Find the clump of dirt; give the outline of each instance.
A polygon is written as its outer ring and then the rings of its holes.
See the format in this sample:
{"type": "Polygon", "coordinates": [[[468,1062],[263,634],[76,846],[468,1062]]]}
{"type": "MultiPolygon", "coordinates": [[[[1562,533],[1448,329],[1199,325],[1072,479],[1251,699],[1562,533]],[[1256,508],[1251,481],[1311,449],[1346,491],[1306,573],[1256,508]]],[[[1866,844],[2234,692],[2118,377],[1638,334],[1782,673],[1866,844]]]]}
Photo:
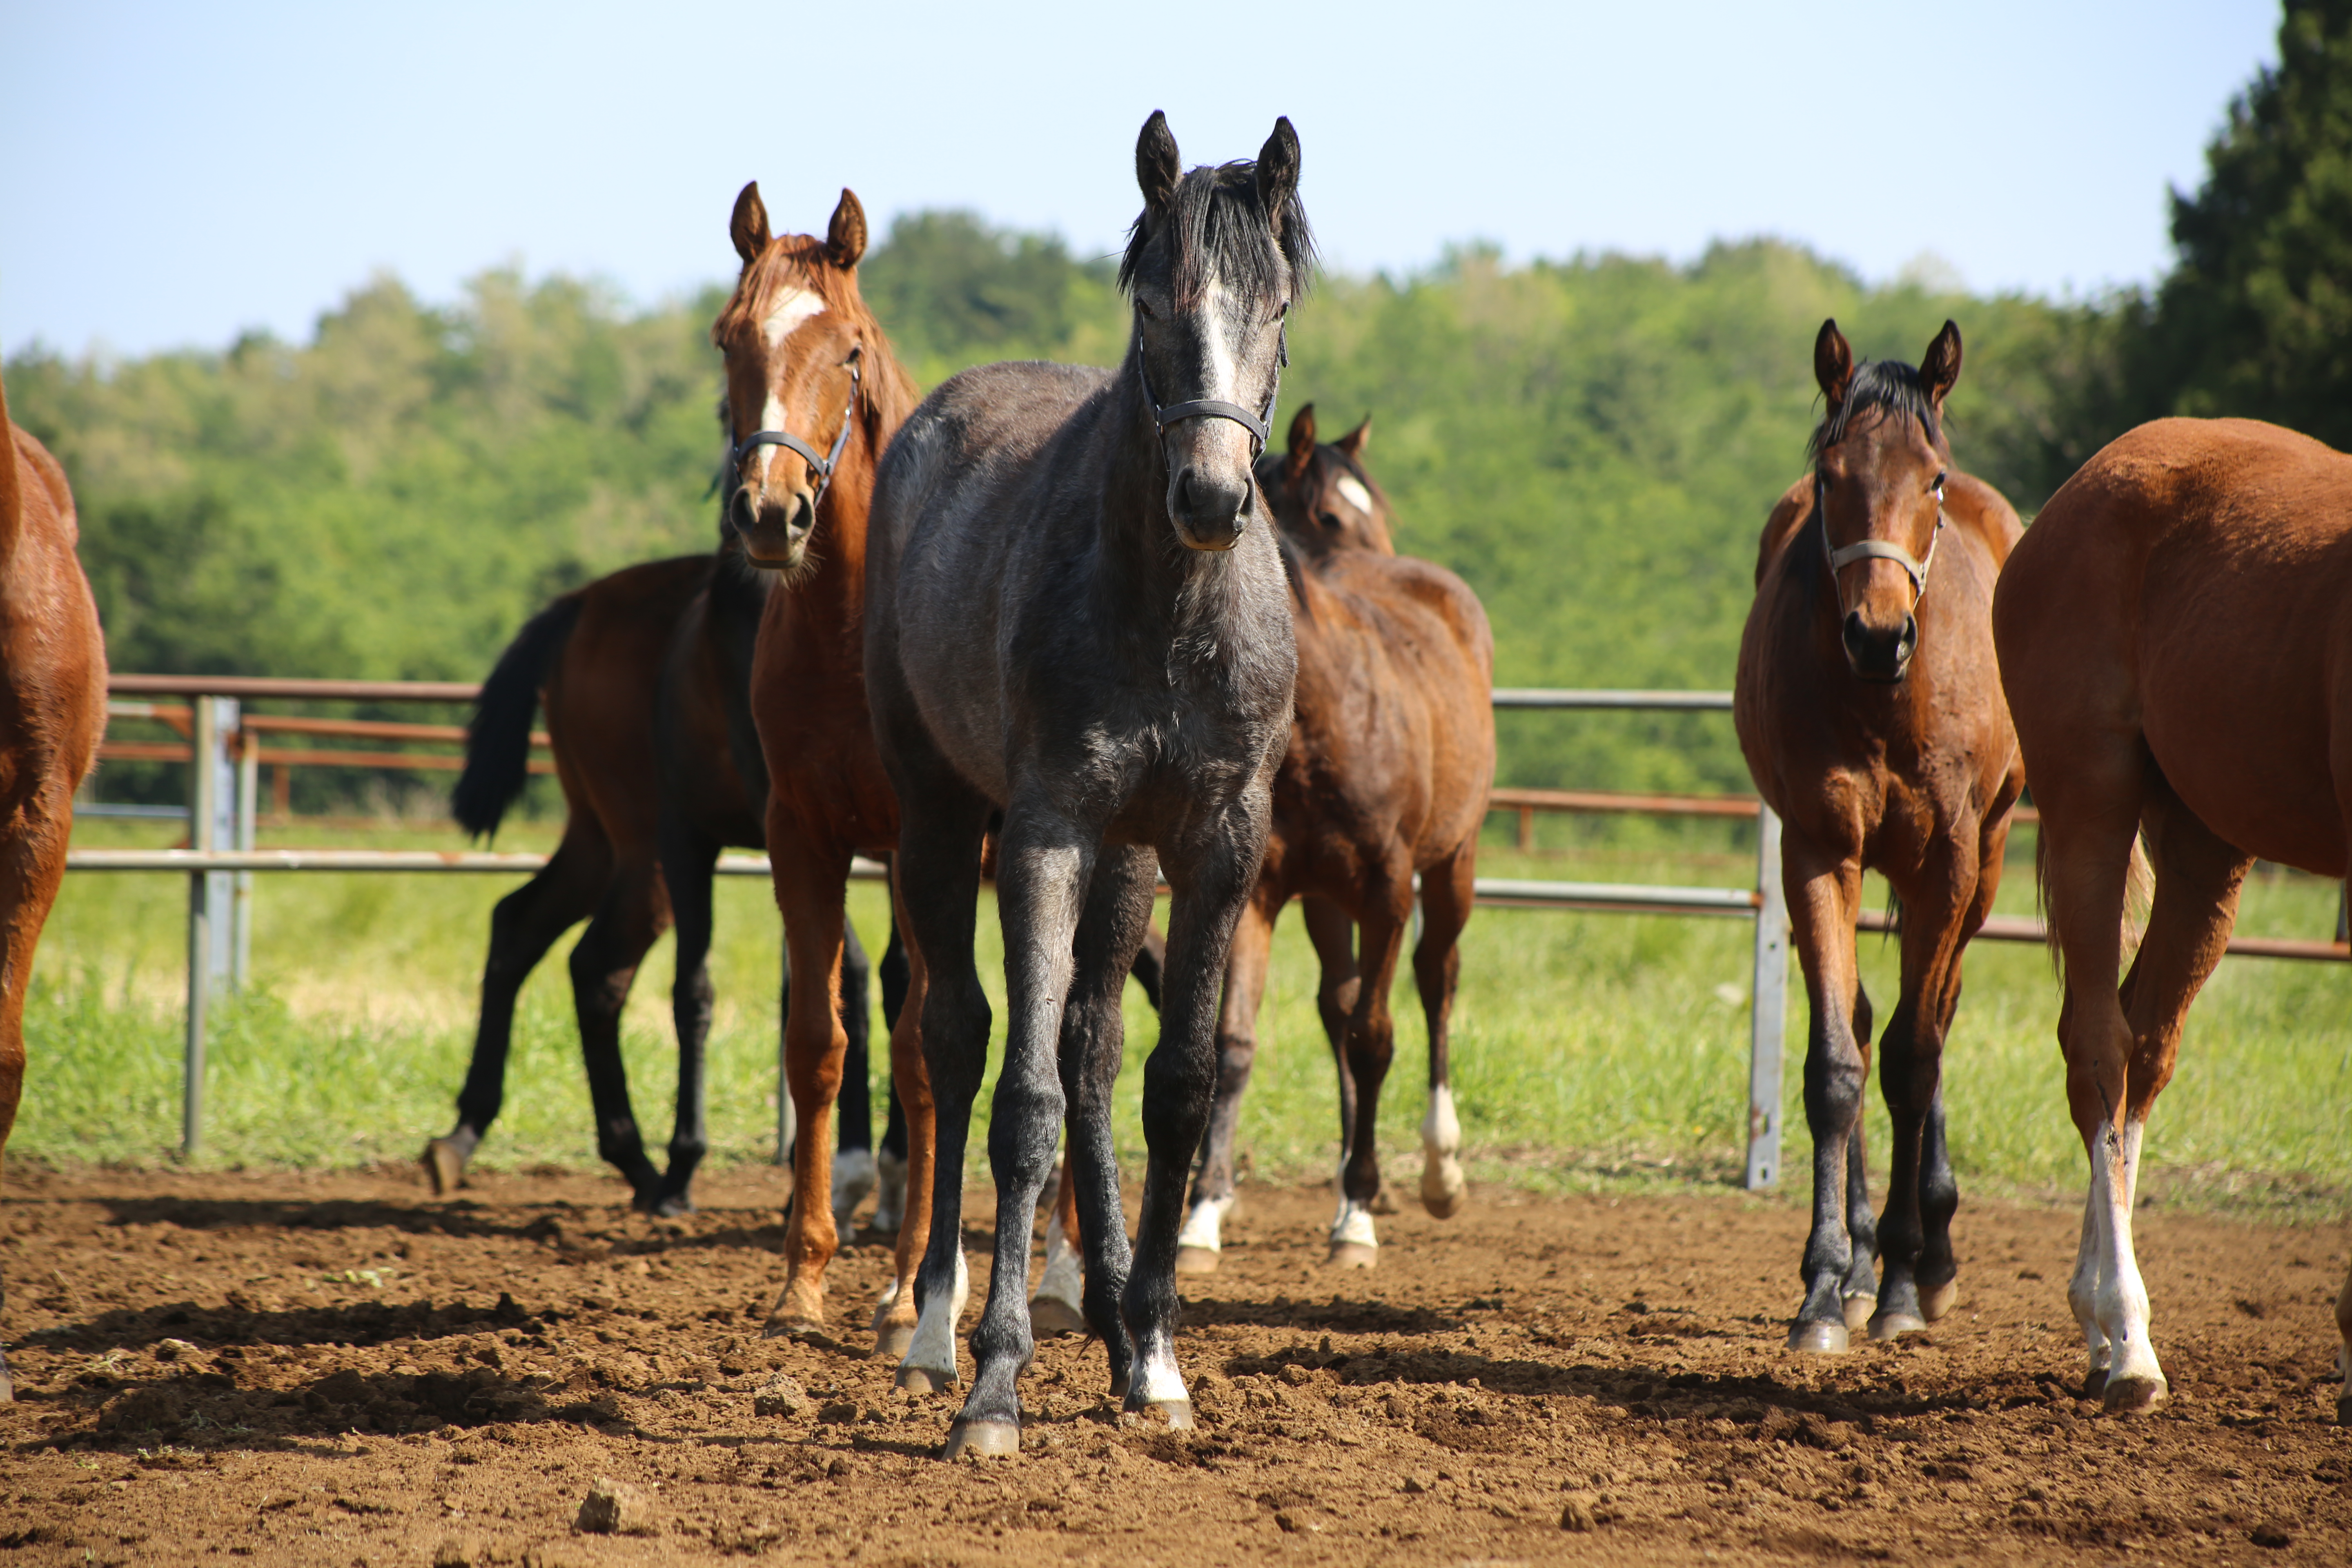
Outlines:
{"type": "MultiPolygon", "coordinates": [[[[2149,1212],[2138,1233],[2174,1400],[2153,1417],[2116,1421],[2077,1396],[2082,1354],[2063,1296],[2077,1222],[2069,1213],[1971,1204],[1961,1215],[1961,1303],[1929,1332],[1831,1360],[1794,1360],[1781,1349],[1805,1219],[1790,1204],[1738,1196],[1549,1199],[1490,1190],[1454,1221],[1395,1215],[1371,1273],[1322,1268],[1322,1191],[1248,1189],[1217,1275],[1189,1279],[1179,1348],[1201,1423],[1190,1433],[1120,1424],[1098,1344],[1045,1340],[1024,1384],[1028,1451],[1009,1463],[938,1461],[953,1400],[899,1394],[864,1328],[890,1262],[880,1237],[845,1247],[832,1276],[833,1339],[761,1339],[779,1270],[781,1177],[756,1168],[705,1177],[702,1212],[671,1222],[632,1215],[617,1186],[593,1175],[486,1176],[458,1201],[433,1203],[397,1173],[318,1176],[31,1173],[0,1206],[16,1405],[0,1407],[0,1564],[215,1562],[519,1564],[776,1560],[916,1563],[1104,1559],[1124,1563],[1817,1560],[2113,1561],[2117,1554],[2341,1563],[2352,1543],[2352,1433],[2335,1424],[2333,1295],[2345,1266],[2340,1229],[2149,1212]]],[[[975,1307],[985,1284],[988,1233],[974,1227],[975,1307]]]]}

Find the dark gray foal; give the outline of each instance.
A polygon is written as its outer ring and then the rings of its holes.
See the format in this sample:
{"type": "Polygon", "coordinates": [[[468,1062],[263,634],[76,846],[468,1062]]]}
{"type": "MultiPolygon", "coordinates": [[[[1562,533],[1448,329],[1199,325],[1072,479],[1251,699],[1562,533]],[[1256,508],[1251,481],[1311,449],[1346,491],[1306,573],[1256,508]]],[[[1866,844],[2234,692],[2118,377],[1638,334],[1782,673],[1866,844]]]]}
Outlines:
{"type": "Polygon", "coordinates": [[[866,676],[878,741],[903,812],[897,868],[940,1138],[932,1226],[918,1283],[921,1319],[898,1377],[903,1387],[941,1388],[957,1377],[950,1301],[961,1247],[961,1173],[992,1022],[971,953],[982,837],[992,811],[1003,811],[996,874],[1012,1018],[988,1143],[998,1194],[994,1275],[971,1345],[977,1371],[945,1452],[1012,1453],[1020,1444],[1017,1380],[1034,1348],[1025,1293],[1031,1222],[1066,1113],[1087,1264],[1084,1304],[1127,1410],[1191,1424],[1190,1399],[1173,1354],[1175,1251],[1188,1166],[1202,1140],[1215,1080],[1214,1016],[1233,932],[1255,881],[1269,827],[1270,781],[1287,742],[1297,658],[1285,574],[1252,471],[1276,395],[1286,310],[1307,280],[1313,245],[1297,194],[1298,141],[1280,120],[1256,161],[1184,172],[1163,116],[1153,113],[1136,149],[1144,204],[1120,270],[1135,315],[1128,359],[1117,373],[1024,363],[981,367],[947,381],[908,418],[887,454],[877,483],[868,554],[866,676]],[[1147,1065],[1142,1114],[1150,1158],[1132,1276],[1109,1130],[1109,1097],[1123,1051],[1119,992],[1150,914],[1155,868],[1172,888],[1160,1040],[1147,1065]]]}

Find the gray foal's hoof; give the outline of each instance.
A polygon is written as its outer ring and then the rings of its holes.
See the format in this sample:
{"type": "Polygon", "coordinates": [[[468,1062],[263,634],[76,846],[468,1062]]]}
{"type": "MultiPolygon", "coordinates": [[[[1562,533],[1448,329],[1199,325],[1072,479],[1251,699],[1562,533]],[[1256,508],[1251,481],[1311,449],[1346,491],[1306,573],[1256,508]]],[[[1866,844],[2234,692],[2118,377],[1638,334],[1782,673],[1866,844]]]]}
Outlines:
{"type": "Polygon", "coordinates": [[[1177,1250],[1173,1269],[1179,1275],[1206,1275],[1215,1273],[1219,1268],[1220,1252],[1204,1247],[1180,1246],[1177,1250]]]}
{"type": "Polygon", "coordinates": [[[2168,1395],[2168,1383],[2161,1377],[2108,1378],[2102,1396],[2105,1412],[2110,1415],[2145,1415],[2165,1402],[2168,1395]]]}
{"type": "Polygon", "coordinates": [[[1850,1331],[1843,1321],[1801,1321],[1793,1324],[1787,1342],[1787,1348],[1793,1352],[1820,1354],[1845,1353],[1850,1349],[1850,1331]]]}
{"type": "Polygon", "coordinates": [[[1957,1279],[1946,1281],[1939,1285],[1921,1289],[1919,1296],[1922,1315],[1927,1321],[1932,1323],[1939,1321],[1950,1311],[1957,1300],[1957,1279]]]}
{"type": "Polygon", "coordinates": [[[448,1139],[436,1137],[429,1141],[419,1159],[435,1197],[446,1196],[457,1190],[461,1184],[467,1160],[448,1139]]]}
{"type": "Polygon", "coordinates": [[[1873,1315],[1867,1321],[1867,1330],[1871,1340],[1882,1342],[1891,1342],[1906,1333],[1923,1331],[1928,1326],[1925,1319],[1906,1312],[1893,1311],[1873,1315]]]}
{"type": "Polygon", "coordinates": [[[1021,1451],[1020,1426],[1015,1423],[998,1421],[968,1421],[958,1419],[952,1423],[940,1457],[950,1461],[966,1454],[985,1458],[1016,1457],[1021,1451]]]}

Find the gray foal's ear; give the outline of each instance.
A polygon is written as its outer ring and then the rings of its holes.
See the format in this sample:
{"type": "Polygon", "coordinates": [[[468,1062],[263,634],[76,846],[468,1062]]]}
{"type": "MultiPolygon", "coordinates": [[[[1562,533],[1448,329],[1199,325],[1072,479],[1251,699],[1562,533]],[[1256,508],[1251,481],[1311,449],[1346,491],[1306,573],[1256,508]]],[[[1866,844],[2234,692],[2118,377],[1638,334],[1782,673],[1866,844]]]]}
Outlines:
{"type": "Polygon", "coordinates": [[[1255,171],[1257,191],[1276,234],[1280,234],[1283,209],[1297,192],[1300,169],[1300,147],[1294,128],[1286,117],[1279,117],[1258,155],[1255,171]]]}
{"type": "Polygon", "coordinates": [[[1141,129],[1136,151],[1137,177],[1149,212],[1157,216],[1164,214],[1171,204],[1181,172],[1178,146],[1162,111],[1155,110],[1141,129]]]}

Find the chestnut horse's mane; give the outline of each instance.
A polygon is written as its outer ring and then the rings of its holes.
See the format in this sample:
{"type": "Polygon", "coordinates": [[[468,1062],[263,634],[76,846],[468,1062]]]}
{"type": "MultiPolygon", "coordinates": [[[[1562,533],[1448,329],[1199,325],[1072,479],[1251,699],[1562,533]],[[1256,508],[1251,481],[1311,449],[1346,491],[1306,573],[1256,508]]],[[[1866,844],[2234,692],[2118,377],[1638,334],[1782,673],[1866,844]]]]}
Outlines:
{"type": "Polygon", "coordinates": [[[877,461],[881,445],[919,402],[919,390],[898,359],[886,333],[863,300],[853,268],[830,264],[824,240],[800,234],[772,238],[757,259],[745,268],[733,292],[714,322],[710,338],[723,352],[729,341],[745,331],[755,333],[772,312],[778,296],[787,289],[803,289],[823,299],[827,310],[848,318],[856,327],[864,347],[863,381],[874,429],[883,439],[875,442],[877,461]]]}
{"type": "Polygon", "coordinates": [[[1938,413],[1916,368],[1898,360],[1865,361],[1853,370],[1844,398],[1830,406],[1808,439],[1808,461],[1818,461],[1822,453],[1843,439],[1856,415],[1879,410],[1895,418],[1916,417],[1932,446],[1943,446],[1938,413]]]}

